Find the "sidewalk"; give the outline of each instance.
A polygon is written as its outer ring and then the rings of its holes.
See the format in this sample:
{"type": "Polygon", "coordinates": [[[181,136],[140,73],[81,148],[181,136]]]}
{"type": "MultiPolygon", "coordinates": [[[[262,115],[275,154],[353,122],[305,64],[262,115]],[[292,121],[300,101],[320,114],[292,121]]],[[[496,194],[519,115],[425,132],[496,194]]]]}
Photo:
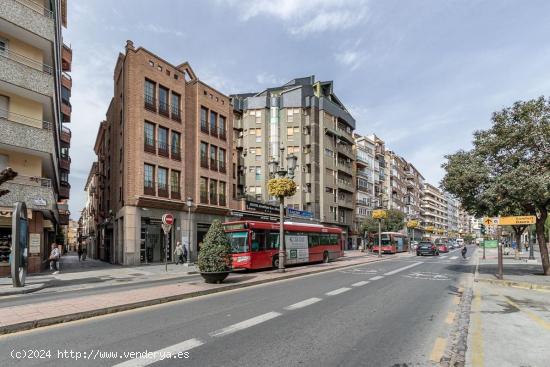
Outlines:
{"type": "Polygon", "coordinates": [[[105,287],[116,285],[177,278],[197,273],[194,266],[168,264],[168,272],[163,264],[156,264],[125,267],[91,259],[79,262],[76,253],[69,253],[61,257],[60,273],[56,274],[50,271],[27,276],[26,286],[21,288],[13,288],[11,278],[6,277],[0,278],[0,297],[5,296],[39,291],[46,288],[50,291],[66,291],[82,289],[105,287]]]}
{"type": "MultiPolygon", "coordinates": [[[[3,316],[0,320],[0,334],[7,333],[106,314],[167,302],[244,287],[341,268],[389,259],[411,257],[408,253],[384,256],[380,259],[374,255],[366,255],[358,251],[346,251],[345,256],[338,260],[330,263],[291,267],[284,273],[279,273],[274,270],[255,272],[242,272],[232,273],[223,284],[206,284],[201,279],[197,281],[182,281],[174,284],[160,285],[132,290],[95,294],[93,295],[0,308],[0,312],[3,316]]],[[[78,275],[85,275],[80,280],[89,279],[89,273],[94,272],[101,274],[115,270],[116,273],[127,271],[126,276],[132,275],[136,268],[128,268],[114,267],[107,270],[97,270],[68,273],[66,277],[78,275]]],[[[141,270],[145,268],[150,271],[149,279],[162,276],[162,274],[155,274],[155,268],[137,267],[141,270]]],[[[181,277],[183,273],[176,274],[179,269],[173,271],[172,276],[181,277]]]]}
{"type": "Polygon", "coordinates": [[[550,276],[543,276],[540,253],[536,247],[534,253],[537,264],[528,262],[529,253],[524,251],[520,254],[520,259],[516,260],[514,254],[506,255],[503,256],[503,280],[497,279],[498,267],[497,249],[486,249],[486,260],[481,259],[483,251],[480,247],[477,252],[479,256],[479,264],[476,273],[476,282],[486,282],[498,285],[532,289],[545,289],[550,290],[550,276]]]}

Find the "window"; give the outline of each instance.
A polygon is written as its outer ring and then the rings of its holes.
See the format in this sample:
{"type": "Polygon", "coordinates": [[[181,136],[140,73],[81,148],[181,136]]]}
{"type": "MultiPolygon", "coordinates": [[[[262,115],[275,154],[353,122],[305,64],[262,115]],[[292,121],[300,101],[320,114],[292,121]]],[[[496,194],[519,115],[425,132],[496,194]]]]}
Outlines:
{"type": "Polygon", "coordinates": [[[208,168],[208,144],[204,142],[201,142],[200,149],[200,155],[201,167],[206,168],[208,168]]]}
{"type": "Polygon", "coordinates": [[[208,203],[208,189],[207,183],[208,185],[208,179],[204,177],[200,177],[200,202],[203,203],[208,203]]]}
{"type": "Polygon", "coordinates": [[[226,183],[222,181],[220,181],[219,184],[219,205],[223,206],[226,205],[226,183]]]}
{"type": "Polygon", "coordinates": [[[216,161],[217,155],[217,147],[213,145],[211,145],[210,148],[210,169],[213,170],[218,170],[217,159],[216,161]]]}
{"type": "Polygon", "coordinates": [[[255,128],[255,134],[256,136],[255,141],[258,142],[262,142],[262,130],[261,128],[257,128],[256,130],[255,128]]]}
{"type": "Polygon", "coordinates": [[[210,204],[217,205],[218,200],[217,199],[217,180],[210,179],[209,184],[209,188],[210,204]]]}
{"type": "Polygon", "coordinates": [[[208,133],[208,120],[207,122],[208,114],[208,109],[204,108],[206,107],[201,107],[201,131],[207,133],[208,133]]]}
{"type": "Polygon", "coordinates": [[[180,199],[181,198],[180,191],[180,172],[176,170],[172,170],[171,172],[170,185],[171,197],[176,199],[180,199]]]}
{"type": "Polygon", "coordinates": [[[218,119],[219,129],[219,137],[224,140],[226,139],[226,119],[225,117],[220,115],[218,119]]]}
{"type": "Polygon", "coordinates": [[[169,112],[168,97],[169,92],[168,89],[162,86],[159,86],[159,113],[167,116],[169,112]]]}
{"type": "Polygon", "coordinates": [[[173,159],[180,160],[181,158],[181,150],[180,143],[181,139],[180,137],[180,133],[179,133],[172,131],[171,150],[171,156],[173,159]]]}
{"type": "Polygon", "coordinates": [[[6,39],[0,38],[0,54],[4,54],[8,49],[8,41],[6,39]]]}
{"type": "Polygon", "coordinates": [[[257,110],[253,112],[255,112],[255,123],[257,124],[261,124],[262,122],[262,112],[261,110],[257,110]]]}
{"type": "Polygon", "coordinates": [[[67,88],[63,86],[62,85],[61,92],[62,102],[68,105],[70,105],[70,103],[71,91],[67,88]]]}
{"type": "Polygon", "coordinates": [[[0,118],[8,118],[9,106],[9,98],[5,96],[0,95],[0,118]]]}
{"type": "Polygon", "coordinates": [[[256,147],[255,150],[255,160],[258,162],[262,161],[262,148],[260,147],[256,147]]]}
{"type": "Polygon", "coordinates": [[[214,111],[210,111],[210,134],[216,136],[217,136],[217,115],[214,111]]]}
{"type": "Polygon", "coordinates": [[[226,151],[227,150],[220,148],[218,153],[219,153],[218,157],[219,161],[219,171],[223,173],[227,172],[226,171],[226,151]]]}
{"type": "Polygon", "coordinates": [[[261,167],[259,166],[257,167],[255,167],[255,177],[256,181],[261,181],[262,176],[261,175],[261,167]]]}
{"type": "Polygon", "coordinates": [[[173,92],[171,95],[171,118],[177,121],[181,121],[181,113],[180,106],[181,96],[178,94],[173,92]]]}
{"type": "Polygon", "coordinates": [[[326,156],[331,157],[333,157],[334,154],[333,151],[327,148],[325,148],[324,152],[326,156]]]}
{"type": "Polygon", "coordinates": [[[154,165],[144,164],[144,192],[145,194],[154,195],[154,165]]]}
{"type": "Polygon", "coordinates": [[[168,129],[163,127],[159,127],[158,130],[158,151],[159,155],[166,156],[168,156],[168,129]]]}
{"type": "Polygon", "coordinates": [[[151,110],[155,110],[155,83],[147,79],[145,81],[144,89],[144,93],[145,107],[151,110]]]}
{"type": "Polygon", "coordinates": [[[157,171],[158,195],[161,196],[168,196],[168,188],[167,184],[168,174],[168,170],[165,168],[159,167],[157,171]]]}
{"type": "Polygon", "coordinates": [[[144,124],[144,143],[145,151],[153,153],[155,153],[155,125],[151,123],[146,121],[144,124]]]}
{"type": "Polygon", "coordinates": [[[149,66],[154,67],[154,62],[151,60],[148,61],[149,65],[149,66]]]}

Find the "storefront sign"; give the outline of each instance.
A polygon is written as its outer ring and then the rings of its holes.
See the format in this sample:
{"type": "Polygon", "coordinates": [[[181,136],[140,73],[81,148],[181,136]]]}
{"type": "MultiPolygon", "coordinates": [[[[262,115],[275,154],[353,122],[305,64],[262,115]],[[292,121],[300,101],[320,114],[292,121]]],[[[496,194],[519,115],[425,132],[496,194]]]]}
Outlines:
{"type": "Polygon", "coordinates": [[[270,214],[279,214],[279,208],[275,206],[258,202],[252,201],[246,201],[245,204],[246,210],[256,211],[265,213],[270,214]]]}
{"type": "Polygon", "coordinates": [[[310,219],[313,218],[313,213],[308,211],[303,211],[290,208],[288,208],[286,209],[287,215],[292,216],[306,218],[310,219]]]}
{"type": "Polygon", "coordinates": [[[30,233],[29,236],[29,253],[32,254],[39,254],[41,250],[41,235],[37,233],[30,233]]]}
{"type": "Polygon", "coordinates": [[[44,199],[44,198],[36,197],[38,198],[33,198],[33,204],[36,206],[47,206],[47,200],[44,199]]]}

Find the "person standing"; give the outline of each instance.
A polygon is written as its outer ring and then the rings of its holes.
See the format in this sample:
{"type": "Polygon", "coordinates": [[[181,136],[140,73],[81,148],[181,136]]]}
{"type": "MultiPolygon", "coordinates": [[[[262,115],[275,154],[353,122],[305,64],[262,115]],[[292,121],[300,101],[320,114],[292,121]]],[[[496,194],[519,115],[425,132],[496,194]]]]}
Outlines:
{"type": "Polygon", "coordinates": [[[82,252],[82,247],[81,243],[79,243],[77,249],[78,258],[79,262],[81,261],[83,250],[82,252]]]}
{"type": "Polygon", "coordinates": [[[56,274],[59,272],[57,263],[58,264],[60,257],[60,252],[58,247],[56,243],[54,241],[51,246],[51,252],[49,257],[50,265],[50,270],[55,272],[52,274],[56,274]]]}
{"type": "Polygon", "coordinates": [[[174,254],[176,258],[176,263],[174,264],[178,265],[180,262],[180,260],[183,265],[184,263],[184,259],[183,261],[184,254],[184,250],[181,244],[182,243],[178,241],[176,247],[174,251],[174,254]]]}

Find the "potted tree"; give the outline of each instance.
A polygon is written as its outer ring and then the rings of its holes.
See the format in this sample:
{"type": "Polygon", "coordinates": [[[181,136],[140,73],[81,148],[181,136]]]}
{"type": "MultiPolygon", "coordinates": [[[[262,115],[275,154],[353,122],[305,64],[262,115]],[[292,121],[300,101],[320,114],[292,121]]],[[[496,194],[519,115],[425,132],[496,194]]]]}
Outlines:
{"type": "Polygon", "coordinates": [[[201,275],[205,280],[206,283],[221,283],[228,275],[231,269],[232,263],[232,256],[230,243],[219,220],[214,220],[205,237],[198,258],[198,267],[201,275]]]}

